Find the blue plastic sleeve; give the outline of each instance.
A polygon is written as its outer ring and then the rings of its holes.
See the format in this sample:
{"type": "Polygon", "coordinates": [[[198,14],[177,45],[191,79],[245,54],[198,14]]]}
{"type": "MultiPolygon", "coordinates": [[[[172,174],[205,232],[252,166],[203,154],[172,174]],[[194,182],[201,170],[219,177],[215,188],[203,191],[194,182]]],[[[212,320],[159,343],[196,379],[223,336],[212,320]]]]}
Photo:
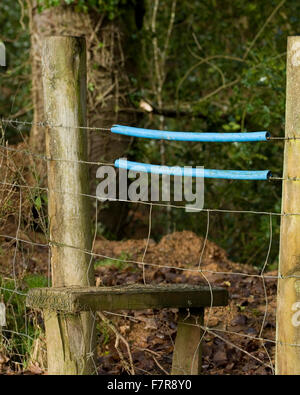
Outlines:
{"type": "Polygon", "coordinates": [[[228,170],[218,170],[198,168],[185,168],[176,166],[172,167],[148,164],[124,160],[125,159],[119,159],[115,161],[115,167],[139,172],[143,172],[157,174],[165,174],[179,176],[184,176],[201,177],[208,178],[225,179],[248,180],[267,180],[271,176],[271,172],[269,170],[259,171],[250,171],[228,170]]]}
{"type": "Polygon", "coordinates": [[[204,142],[241,142],[266,141],[270,136],[269,132],[265,131],[256,132],[238,133],[206,133],[184,132],[178,132],[155,130],[145,129],[133,127],[124,126],[120,125],[112,125],[111,132],[113,133],[136,137],[156,139],[183,141],[204,142]]]}

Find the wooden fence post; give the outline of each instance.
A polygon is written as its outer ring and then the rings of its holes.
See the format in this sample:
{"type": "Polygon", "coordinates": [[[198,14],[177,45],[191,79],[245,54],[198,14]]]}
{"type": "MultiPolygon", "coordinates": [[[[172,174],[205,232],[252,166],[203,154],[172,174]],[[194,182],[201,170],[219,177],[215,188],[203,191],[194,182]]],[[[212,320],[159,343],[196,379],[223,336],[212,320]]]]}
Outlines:
{"type": "MultiPolygon", "coordinates": [[[[58,287],[69,286],[87,286],[94,285],[94,277],[93,268],[90,262],[91,256],[82,251],[86,250],[91,251],[91,229],[90,198],[82,195],[89,193],[87,165],[83,163],[87,158],[87,137],[86,130],[79,129],[79,126],[86,126],[86,47],[84,38],[63,36],[55,36],[44,39],[42,58],[45,118],[48,123],[46,137],[46,146],[47,156],[52,159],[48,163],[48,205],[51,246],[52,286],[58,287]]],[[[95,371],[93,356],[95,340],[93,316],[88,312],[72,315],[65,315],[55,312],[55,305],[52,310],[44,311],[48,357],[48,374],[89,374],[95,371]]]]}
{"type": "MultiPolygon", "coordinates": [[[[277,306],[276,361],[276,374],[300,374],[300,215],[283,215],[281,219],[280,250],[278,287],[277,306]]],[[[285,136],[289,138],[295,137],[300,138],[300,36],[288,37],[287,56],[286,114],[285,136]]],[[[285,140],[282,200],[282,214],[300,213],[300,168],[300,140],[285,140]],[[292,177],[297,177],[297,181],[285,180],[292,177]]]]}
{"type": "Polygon", "coordinates": [[[177,334],[174,348],[172,366],[171,375],[200,375],[202,366],[202,344],[201,344],[203,332],[201,327],[204,323],[204,308],[199,308],[197,309],[190,309],[189,313],[186,309],[179,309],[179,316],[177,328],[177,334]]]}

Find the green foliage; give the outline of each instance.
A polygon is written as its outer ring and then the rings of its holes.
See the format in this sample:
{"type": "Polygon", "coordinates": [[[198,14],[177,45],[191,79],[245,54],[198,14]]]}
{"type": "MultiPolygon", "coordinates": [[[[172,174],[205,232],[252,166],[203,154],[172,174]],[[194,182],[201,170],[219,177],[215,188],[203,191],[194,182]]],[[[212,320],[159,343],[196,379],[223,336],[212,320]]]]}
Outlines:
{"type": "Polygon", "coordinates": [[[126,253],[127,252],[122,252],[118,259],[111,259],[109,258],[101,260],[97,260],[94,265],[96,267],[94,268],[101,267],[108,267],[112,266],[118,269],[119,270],[123,270],[128,267],[132,266],[132,264],[127,262],[131,258],[130,254],[126,253]]]}
{"type": "Polygon", "coordinates": [[[42,203],[41,198],[39,195],[35,200],[34,202],[35,206],[38,211],[41,209],[42,203]]]}
{"type": "MultiPolygon", "coordinates": [[[[109,343],[110,339],[110,329],[106,323],[102,321],[99,323],[97,323],[97,333],[101,333],[100,334],[102,338],[101,341],[101,345],[105,346],[106,345],[109,343]]],[[[104,354],[105,356],[107,352],[104,352],[104,354]]]]}
{"type": "Polygon", "coordinates": [[[29,316],[25,303],[26,293],[28,289],[38,287],[44,287],[48,285],[48,280],[44,277],[40,275],[28,275],[21,281],[19,280],[15,282],[14,280],[0,277],[1,297],[2,295],[6,308],[6,318],[7,326],[3,328],[3,341],[0,346],[4,347],[5,353],[11,357],[13,363],[26,365],[26,361],[30,355],[31,350],[34,339],[38,337],[40,331],[37,326],[33,321],[35,320],[35,315],[29,316]]]}
{"type": "MultiPolygon", "coordinates": [[[[162,108],[185,109],[191,110],[191,116],[164,119],[153,117],[147,121],[146,127],[170,130],[214,132],[231,131],[249,131],[268,130],[274,136],[284,135],[285,104],[285,69],[287,36],[298,33],[300,4],[295,1],[287,2],[270,18],[278,2],[270,0],[263,2],[257,0],[250,3],[241,0],[214,2],[208,0],[191,2],[183,0],[177,6],[174,26],[165,67],[166,78],[162,93],[162,108]]],[[[270,169],[274,175],[282,176],[283,143],[203,144],[172,142],[164,142],[166,165],[203,165],[207,168],[247,170],[254,169],[270,169]]],[[[262,267],[268,248],[270,229],[268,216],[236,214],[210,214],[209,237],[225,248],[232,259],[262,267]]],[[[205,207],[234,210],[280,211],[281,183],[272,182],[205,180],[205,207]]],[[[161,210],[160,214],[153,218],[153,236],[157,238],[163,234],[161,223],[168,223],[171,230],[190,229],[203,236],[206,232],[206,213],[189,214],[182,210],[161,210]]],[[[150,21],[144,39],[144,62],[142,67],[147,70],[150,77],[142,81],[142,95],[157,107],[157,91],[152,87],[155,76],[154,48],[150,21]]],[[[140,138],[131,149],[131,157],[142,162],[161,164],[162,160],[159,143],[140,138]]],[[[171,6],[168,1],[160,1],[156,24],[156,37],[160,48],[164,47],[171,6]]],[[[279,221],[273,219],[273,235],[270,262],[274,264],[277,260],[279,237],[279,221]]],[[[151,11],[147,18],[151,21],[151,11]]]]}
{"type": "MultiPolygon", "coordinates": [[[[1,27],[0,40],[4,42],[6,47],[7,69],[0,68],[0,117],[9,118],[18,113],[18,119],[32,120],[32,108],[30,87],[30,66],[29,55],[30,39],[28,30],[20,25],[21,15],[21,10],[19,2],[14,2],[13,7],[10,0],[1,0],[0,5],[0,25],[1,27]]],[[[19,129],[12,127],[7,127],[5,131],[6,138],[9,138],[12,143],[20,139],[19,129]]],[[[23,23],[27,24],[27,19],[25,16],[23,23]]],[[[23,130],[24,134],[28,133],[28,130],[23,130]]]]}
{"type": "Polygon", "coordinates": [[[24,281],[28,289],[34,288],[38,288],[47,287],[48,285],[48,279],[45,277],[41,275],[35,274],[32,274],[25,276],[24,281]]]}
{"type": "Polygon", "coordinates": [[[62,5],[68,5],[73,6],[77,12],[82,12],[86,13],[92,10],[97,12],[106,14],[109,19],[112,20],[118,17],[125,11],[128,4],[134,4],[136,1],[128,0],[38,0],[38,5],[40,13],[47,8],[56,7],[62,5]]]}

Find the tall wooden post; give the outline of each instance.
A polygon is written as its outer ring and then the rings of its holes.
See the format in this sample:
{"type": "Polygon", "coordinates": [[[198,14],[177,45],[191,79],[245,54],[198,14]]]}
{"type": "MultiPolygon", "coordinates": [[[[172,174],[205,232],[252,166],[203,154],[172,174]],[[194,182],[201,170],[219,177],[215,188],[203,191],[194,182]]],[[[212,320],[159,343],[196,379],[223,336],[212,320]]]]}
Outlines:
{"type": "MultiPolygon", "coordinates": [[[[278,281],[277,313],[276,354],[276,374],[300,374],[300,215],[284,215],[281,219],[280,254],[279,273],[281,277],[278,281]]],[[[300,138],[300,36],[288,37],[287,58],[286,116],[285,136],[289,138],[295,137],[300,138]]],[[[300,180],[300,140],[289,140],[285,141],[282,201],[282,214],[300,213],[300,181],[286,180],[295,177],[300,180]]]]}
{"type": "MultiPolygon", "coordinates": [[[[82,195],[88,193],[88,168],[82,161],[87,161],[87,138],[86,131],[77,127],[86,125],[86,47],[84,38],[61,36],[45,38],[42,57],[45,117],[48,124],[46,138],[47,156],[52,159],[48,164],[48,193],[51,248],[52,283],[54,287],[72,286],[88,286],[94,284],[94,275],[90,261],[90,255],[84,253],[83,250],[91,250],[91,228],[90,203],[89,198],[82,195]]],[[[48,357],[48,374],[86,374],[93,373],[95,369],[93,360],[94,342],[94,321],[91,313],[82,313],[75,315],[64,315],[53,311],[44,311],[48,357]]]]}

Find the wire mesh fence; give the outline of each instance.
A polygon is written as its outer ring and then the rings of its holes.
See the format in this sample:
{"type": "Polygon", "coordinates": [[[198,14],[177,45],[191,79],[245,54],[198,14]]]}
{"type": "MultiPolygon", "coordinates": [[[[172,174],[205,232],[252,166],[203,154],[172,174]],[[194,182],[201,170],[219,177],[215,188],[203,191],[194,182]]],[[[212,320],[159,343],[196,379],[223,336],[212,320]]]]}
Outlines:
{"type": "MultiPolygon", "coordinates": [[[[300,213],[286,213],[248,210],[196,209],[194,215],[206,215],[206,235],[202,238],[185,233],[166,236],[157,246],[151,238],[152,220],[155,209],[163,208],[174,209],[186,209],[179,205],[121,199],[112,200],[149,207],[147,239],[121,242],[104,240],[97,234],[100,196],[83,193],[84,198],[92,200],[95,213],[91,220],[94,224],[93,246],[91,250],[83,250],[73,245],[66,245],[57,240],[50,240],[47,215],[47,194],[49,190],[45,181],[40,179],[37,168],[38,162],[60,161],[71,162],[64,158],[51,158],[31,152],[26,142],[17,147],[8,145],[3,132],[0,149],[1,155],[0,229],[1,247],[1,277],[0,291],[6,310],[6,325],[1,328],[1,370],[21,372],[27,369],[38,374],[47,371],[43,317],[41,313],[26,308],[25,301],[27,290],[32,287],[51,286],[51,269],[50,260],[52,247],[75,249],[89,256],[90,262],[96,269],[96,286],[132,283],[184,283],[214,285],[221,285],[229,289],[231,299],[228,307],[212,307],[213,295],[211,291],[211,307],[206,310],[204,325],[198,324],[204,330],[200,341],[204,346],[203,372],[207,374],[237,372],[274,373],[276,284],[283,276],[276,271],[266,272],[272,243],[273,218],[279,219],[283,216],[298,216],[300,213]],[[226,213],[234,215],[263,215],[269,218],[269,240],[262,241],[266,250],[266,259],[260,271],[248,265],[238,265],[229,261],[224,253],[209,241],[210,217],[226,213]],[[172,253],[178,254],[179,249],[181,254],[174,261],[172,253]]],[[[171,310],[134,312],[102,312],[94,316],[98,340],[97,357],[95,367],[95,373],[118,373],[169,374],[176,329],[176,309],[171,310]]],[[[17,126],[21,136],[24,128],[33,124],[16,120],[1,119],[2,132],[7,125],[17,126]]],[[[90,166],[113,165],[113,163],[78,161],[90,166]]],[[[65,186],[62,190],[51,191],[61,195],[75,194],[65,186]]],[[[87,130],[108,132],[108,128],[81,128],[87,130]]],[[[273,177],[274,181],[284,179],[280,177],[273,177]]],[[[43,123],[38,126],[44,128],[48,126],[43,123]]],[[[289,344],[295,348],[299,344],[289,344]]]]}

